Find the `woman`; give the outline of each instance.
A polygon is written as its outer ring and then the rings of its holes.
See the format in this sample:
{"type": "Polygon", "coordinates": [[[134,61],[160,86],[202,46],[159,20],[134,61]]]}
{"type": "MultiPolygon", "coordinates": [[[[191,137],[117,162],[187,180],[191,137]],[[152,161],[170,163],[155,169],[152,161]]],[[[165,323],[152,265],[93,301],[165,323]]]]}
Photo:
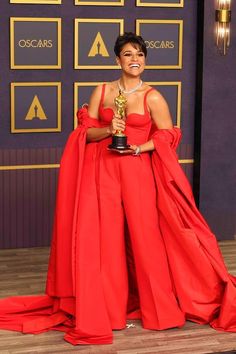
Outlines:
{"type": "MultiPolygon", "coordinates": [[[[100,269],[101,285],[109,319],[109,323],[113,329],[120,329],[125,328],[128,296],[129,292],[124,233],[124,218],[127,222],[134,259],[143,327],[153,329],[163,329],[183,325],[184,321],[184,316],[177,303],[172,288],[164,246],[158,226],[158,216],[156,208],[156,190],[149,151],[154,151],[154,142],[149,138],[152,124],[161,129],[169,129],[173,127],[168,107],[163,97],[155,90],[141,81],[140,76],[145,68],[146,47],[144,41],[139,37],[131,33],[127,33],[117,39],[115,46],[116,59],[122,73],[119,80],[99,86],[95,89],[91,97],[88,109],[89,116],[101,126],[88,128],[87,133],[87,142],[99,142],[96,146],[96,157],[94,157],[94,146],[87,146],[85,154],[85,169],[82,175],[80,203],[84,206],[79,219],[84,221],[87,215],[94,215],[90,212],[92,203],[87,194],[93,195],[92,181],[88,180],[91,167],[90,161],[95,158],[96,177],[96,188],[99,195],[98,208],[100,215],[99,221],[100,235],[100,250],[101,254],[100,269]],[[128,144],[131,144],[130,149],[124,150],[122,156],[107,148],[111,143],[111,136],[118,130],[125,131],[128,137],[128,144]],[[126,98],[126,120],[121,119],[116,113],[115,100],[120,91],[126,98]],[[148,214],[148,218],[142,218],[143,209],[148,214]]],[[[93,232],[90,228],[86,230],[87,225],[79,225],[79,233],[89,234],[93,232]]]]}
{"type": "Polygon", "coordinates": [[[126,33],[117,39],[115,46],[116,59],[121,68],[121,77],[116,81],[97,87],[92,94],[88,109],[82,108],[78,114],[80,125],[71,135],[66,146],[61,163],[53,237],[47,283],[46,295],[11,298],[0,301],[0,328],[22,331],[26,333],[38,333],[51,329],[66,331],[65,339],[73,344],[97,344],[112,343],[112,330],[125,328],[127,319],[140,318],[144,328],[159,330],[182,326],[186,319],[201,323],[209,323],[216,329],[236,332],[236,281],[227,272],[215,238],[195,206],[190,186],[179,165],[175,151],[180,139],[180,131],[172,125],[168,107],[163,97],[156,91],[141,81],[140,76],[145,68],[146,47],[142,38],[131,33],[126,33]],[[117,152],[108,148],[111,143],[111,136],[118,130],[126,133],[130,148],[117,152]],[[126,99],[126,120],[121,120],[113,102],[120,92],[126,99]]]}

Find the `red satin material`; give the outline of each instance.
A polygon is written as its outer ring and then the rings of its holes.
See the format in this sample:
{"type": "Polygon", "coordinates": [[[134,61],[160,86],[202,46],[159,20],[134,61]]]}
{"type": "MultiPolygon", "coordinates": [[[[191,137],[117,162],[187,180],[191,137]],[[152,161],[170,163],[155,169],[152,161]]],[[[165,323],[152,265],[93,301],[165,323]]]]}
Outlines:
{"type": "MultiPolygon", "coordinates": [[[[89,127],[99,126],[100,122],[89,117],[85,107],[79,111],[80,125],[71,135],[66,145],[61,163],[53,235],[46,290],[46,295],[7,298],[0,301],[0,328],[28,333],[40,333],[51,329],[65,331],[65,340],[73,344],[97,344],[112,343],[112,326],[107,311],[100,275],[100,244],[98,202],[96,183],[96,157],[99,151],[97,142],[87,145],[91,159],[88,165],[85,158],[86,130],[89,127]],[[87,197],[91,206],[90,214],[83,209],[81,190],[83,169],[89,171],[88,178],[89,192],[87,197]],[[84,235],[80,219],[82,214],[89,231],[84,235]]],[[[195,205],[190,186],[178,162],[175,150],[179,142],[181,134],[178,128],[154,131],[150,125],[149,132],[154,142],[155,150],[152,154],[152,165],[157,191],[157,208],[160,229],[166,249],[173,289],[181,311],[186,319],[202,324],[207,323],[219,330],[236,332],[236,279],[227,272],[215,238],[195,205]]],[[[131,247],[127,239],[127,257],[130,283],[127,318],[140,318],[139,303],[134,265],[131,247]]],[[[170,317],[164,328],[176,326],[175,318],[170,317]]],[[[130,119],[129,136],[133,134],[132,123],[137,117],[132,115],[130,119]]],[[[185,322],[178,321],[180,326],[185,322]]]]}

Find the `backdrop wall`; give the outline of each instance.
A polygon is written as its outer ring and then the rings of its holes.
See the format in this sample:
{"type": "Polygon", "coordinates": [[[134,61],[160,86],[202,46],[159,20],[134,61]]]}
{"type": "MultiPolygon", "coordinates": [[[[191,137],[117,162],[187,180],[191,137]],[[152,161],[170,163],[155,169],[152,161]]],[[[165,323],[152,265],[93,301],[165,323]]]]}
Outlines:
{"type": "MultiPolygon", "coordinates": [[[[169,101],[168,84],[178,84],[181,96],[172,101],[179,113],[179,122],[183,132],[183,139],[179,152],[179,156],[188,178],[192,183],[194,150],[194,127],[196,96],[197,20],[197,2],[193,0],[185,1],[184,7],[136,7],[136,0],[125,0],[123,6],[75,6],[73,0],[62,0],[62,4],[52,5],[0,3],[0,10],[0,51],[1,55],[0,78],[0,184],[1,191],[0,208],[0,248],[42,246],[50,244],[59,161],[66,139],[74,127],[74,113],[77,109],[77,103],[82,104],[85,94],[81,86],[112,80],[119,77],[119,71],[114,68],[107,69],[75,68],[75,39],[81,38],[80,34],[75,32],[75,19],[89,19],[90,23],[115,19],[122,19],[125,31],[135,31],[135,20],[140,20],[172,22],[168,30],[149,30],[149,41],[163,40],[170,43],[169,52],[157,48],[157,62],[165,53],[171,61],[177,53],[171,50],[174,21],[183,21],[183,39],[181,55],[182,67],[154,69],[154,64],[144,72],[144,81],[164,83],[165,88],[159,87],[169,101]],[[26,69],[20,66],[24,60],[35,60],[33,52],[28,51],[26,56],[20,52],[20,48],[15,48],[15,62],[10,64],[14,50],[10,47],[12,43],[9,36],[25,33],[25,39],[31,36],[37,29],[29,31],[27,21],[30,17],[33,24],[43,18],[61,22],[61,37],[62,41],[61,60],[61,67],[36,68],[26,69]],[[61,112],[61,127],[58,120],[42,120],[49,110],[54,114],[61,112]],[[26,104],[29,91],[34,85],[39,95],[33,94],[31,104],[26,104]],[[42,93],[39,85],[55,85],[42,93]],[[10,29],[10,18],[16,27],[10,29]],[[25,112],[23,122],[21,109],[25,112]],[[57,94],[56,106],[53,98],[57,94]]],[[[216,100],[212,80],[219,83],[221,76],[225,78],[225,60],[231,60],[236,51],[232,48],[227,59],[221,58],[216,54],[212,44],[213,36],[214,14],[213,5],[207,7],[204,25],[205,33],[203,103],[202,108],[203,114],[202,127],[200,207],[213,228],[220,237],[232,238],[235,229],[235,201],[232,190],[235,167],[231,153],[234,146],[225,149],[220,158],[219,149],[213,148],[209,149],[214,143],[214,137],[218,136],[230,145],[234,135],[229,120],[220,120],[221,104],[216,100]],[[219,170],[222,171],[222,163],[226,158],[231,161],[231,168],[227,170],[227,178],[224,178],[224,187],[228,194],[218,193],[219,198],[213,199],[214,193],[222,180],[217,179],[210,166],[220,164],[219,170]],[[214,122],[218,119],[218,124],[213,126],[211,130],[207,129],[214,115],[214,122]],[[225,205],[225,210],[219,222],[219,213],[225,205]],[[212,207],[216,199],[218,204],[217,209],[212,207]],[[226,138],[226,132],[231,134],[231,139],[226,138]],[[214,149],[218,155],[212,157],[214,149]],[[219,106],[212,107],[216,101],[219,106]],[[227,219],[222,217],[227,214],[227,219]],[[228,210],[234,211],[229,214],[228,210]]],[[[222,86],[220,92],[225,103],[224,113],[228,110],[233,118],[233,98],[229,99],[222,86]]],[[[46,28],[52,28],[45,22],[43,38],[47,38],[46,28]]],[[[79,51],[78,55],[83,62],[82,48],[78,45],[79,51]]],[[[92,31],[94,25],[88,26],[87,35],[92,31]]],[[[235,83],[231,74],[230,83],[234,87],[235,83]]],[[[43,60],[44,50],[37,56],[43,60]]],[[[227,145],[219,142],[220,150],[227,145]]],[[[98,57],[88,57],[91,63],[98,57]]],[[[228,82],[224,81],[220,84],[229,87],[228,82]]],[[[55,29],[47,30],[50,36],[55,29]]],[[[60,53],[59,41],[56,47],[60,53]]],[[[105,43],[108,47],[110,38],[105,43]]],[[[218,178],[223,174],[217,173],[218,178]]]]}

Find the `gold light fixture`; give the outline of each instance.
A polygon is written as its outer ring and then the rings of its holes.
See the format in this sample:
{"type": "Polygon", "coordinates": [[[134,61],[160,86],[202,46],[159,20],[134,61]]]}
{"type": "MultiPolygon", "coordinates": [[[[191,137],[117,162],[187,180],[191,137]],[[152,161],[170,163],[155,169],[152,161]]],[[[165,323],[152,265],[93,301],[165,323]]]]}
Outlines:
{"type": "Polygon", "coordinates": [[[216,28],[216,44],[221,54],[226,55],[228,47],[229,47],[230,43],[230,32],[231,10],[231,0],[217,0],[217,7],[215,12],[216,28]]]}

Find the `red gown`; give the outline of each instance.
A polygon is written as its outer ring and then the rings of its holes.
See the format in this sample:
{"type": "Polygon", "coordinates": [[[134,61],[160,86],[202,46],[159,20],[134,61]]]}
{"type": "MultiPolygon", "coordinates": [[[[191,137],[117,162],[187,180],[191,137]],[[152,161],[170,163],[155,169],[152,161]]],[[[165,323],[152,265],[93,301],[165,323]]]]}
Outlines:
{"type": "Polygon", "coordinates": [[[80,125],[70,136],[65,148],[61,163],[53,235],[47,281],[46,294],[37,296],[13,297],[0,300],[0,328],[21,331],[25,333],[40,333],[51,329],[65,331],[65,340],[73,344],[97,344],[112,343],[112,330],[125,328],[126,318],[140,318],[144,327],[159,330],[183,325],[186,319],[202,324],[208,323],[215,329],[236,332],[236,282],[234,277],[228,274],[215,238],[195,205],[190,186],[179,164],[175,151],[180,139],[180,130],[176,128],[163,130],[154,129],[146,105],[146,95],[144,99],[144,114],[131,114],[127,117],[126,130],[130,143],[141,144],[152,138],[156,149],[152,154],[144,153],[139,156],[119,155],[107,150],[111,138],[105,139],[97,143],[86,144],[86,131],[88,127],[108,125],[113,115],[113,110],[103,107],[103,98],[105,87],[104,85],[100,108],[100,121],[90,118],[85,107],[79,111],[80,125]]]}

